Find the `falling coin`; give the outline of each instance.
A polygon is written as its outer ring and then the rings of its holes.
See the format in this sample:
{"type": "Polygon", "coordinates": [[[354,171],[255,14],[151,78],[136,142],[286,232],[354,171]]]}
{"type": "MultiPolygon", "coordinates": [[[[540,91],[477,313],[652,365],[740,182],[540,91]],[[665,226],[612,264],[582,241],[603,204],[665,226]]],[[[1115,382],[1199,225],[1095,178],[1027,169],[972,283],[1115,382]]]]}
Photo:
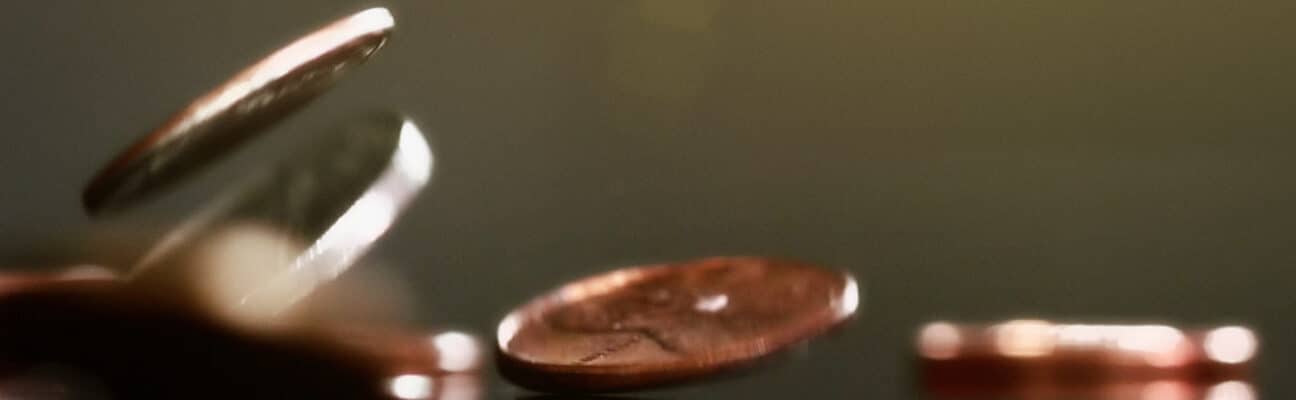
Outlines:
{"type": "Polygon", "coordinates": [[[854,314],[859,302],[858,284],[850,275],[804,264],[749,257],[717,257],[676,264],[637,267],[618,270],[573,282],[533,301],[506,316],[498,325],[498,360],[503,376],[524,387],[547,391],[603,392],[636,389],[687,381],[746,365],[832,328],[854,314]]]}
{"type": "Polygon", "coordinates": [[[394,25],[392,15],[384,8],[372,8],[341,19],[303,37],[254,64],[175,114],[160,127],[140,139],[107,164],[87,185],[83,193],[83,204],[91,215],[132,206],[160,189],[176,182],[236,148],[241,143],[324,92],[354,66],[364,62],[385,43],[394,25]]]}
{"type": "Polygon", "coordinates": [[[325,134],[306,151],[274,168],[267,168],[224,195],[216,197],[196,215],[165,236],[126,276],[127,283],[146,291],[188,296],[231,321],[251,327],[267,324],[320,285],[334,279],[356,262],[389,228],[430,179],[433,157],[425,138],[414,123],[401,115],[379,113],[347,123],[330,135],[325,134]]]}
{"type": "Polygon", "coordinates": [[[1057,323],[1039,320],[1014,320],[992,324],[959,324],[948,322],[934,322],[926,325],[918,333],[916,345],[924,382],[933,387],[1000,386],[1022,383],[1096,383],[1127,380],[1167,380],[1212,381],[1247,378],[1250,365],[1258,351],[1259,340],[1251,329],[1241,326],[1224,326],[1188,329],[1162,324],[1101,324],[1057,323]]]}

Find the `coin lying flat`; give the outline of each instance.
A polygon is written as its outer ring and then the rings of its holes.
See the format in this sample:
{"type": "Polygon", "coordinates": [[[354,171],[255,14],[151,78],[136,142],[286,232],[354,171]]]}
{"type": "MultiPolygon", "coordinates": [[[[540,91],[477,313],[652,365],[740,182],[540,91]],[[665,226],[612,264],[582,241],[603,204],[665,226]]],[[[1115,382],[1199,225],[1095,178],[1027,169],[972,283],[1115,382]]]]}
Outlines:
{"type": "Polygon", "coordinates": [[[418,334],[350,325],[312,327],[308,330],[267,335],[248,334],[181,304],[161,300],[154,294],[131,289],[117,280],[48,274],[28,274],[18,276],[0,275],[0,282],[22,286],[0,288],[0,354],[5,355],[0,362],[0,393],[21,398],[58,399],[111,398],[175,398],[200,399],[261,398],[288,393],[309,398],[457,400],[479,399],[475,374],[480,356],[471,335],[450,330],[418,334]],[[21,384],[41,390],[16,390],[21,384]]]}
{"type": "Polygon", "coordinates": [[[720,257],[682,263],[622,269],[573,282],[527,304],[505,317],[498,326],[498,359],[502,374],[516,384],[537,390],[599,392],[628,390],[682,382],[742,366],[827,330],[854,315],[859,299],[857,284],[850,275],[800,263],[748,257],[720,257]]]}
{"type": "Polygon", "coordinates": [[[1163,324],[1117,324],[1061,323],[1039,320],[1014,320],[991,324],[936,322],[925,325],[917,334],[916,347],[919,364],[925,384],[936,388],[999,387],[1047,384],[1088,384],[1137,379],[1160,380],[1212,381],[1249,378],[1251,364],[1258,353],[1259,339],[1251,329],[1241,326],[1221,326],[1198,328],[1184,328],[1163,324]]]}
{"type": "Polygon", "coordinates": [[[140,139],[107,164],[87,185],[83,192],[83,205],[93,215],[134,205],[156,191],[177,181],[233,150],[241,143],[327,90],[347,71],[366,60],[386,42],[395,22],[387,9],[374,8],[357,13],[327,25],[282,48],[237,74],[228,81],[202,96],[174,115],[160,127],[140,139]]]}

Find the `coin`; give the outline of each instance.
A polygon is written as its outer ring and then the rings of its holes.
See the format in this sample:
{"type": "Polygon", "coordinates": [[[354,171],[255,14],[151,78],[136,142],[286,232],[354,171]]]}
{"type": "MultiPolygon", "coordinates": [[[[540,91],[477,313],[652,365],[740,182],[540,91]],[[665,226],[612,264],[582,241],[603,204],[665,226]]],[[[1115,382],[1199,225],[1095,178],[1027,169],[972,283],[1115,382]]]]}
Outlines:
{"type": "Polygon", "coordinates": [[[82,198],[85,209],[92,215],[133,206],[160,189],[175,183],[235,149],[240,144],[324,92],[354,66],[364,62],[385,43],[394,25],[392,15],[384,8],[373,8],[352,15],[325,26],[289,44],[237,74],[229,80],[196,100],[175,114],[159,127],[135,142],[103,167],[84,189],[82,198]]]}
{"type": "Polygon", "coordinates": [[[503,376],[524,387],[547,391],[603,392],[628,390],[683,382],[744,366],[834,327],[853,315],[859,303],[858,287],[851,275],[801,263],[751,257],[716,257],[674,264],[626,268],[576,281],[536,299],[509,314],[499,323],[497,359],[503,376]]]}
{"type": "Polygon", "coordinates": [[[1248,378],[1251,364],[1258,352],[1259,340],[1250,328],[1233,325],[1187,328],[1158,323],[1137,324],[1083,323],[1061,323],[1039,320],[1014,320],[991,324],[936,322],[925,325],[917,335],[916,348],[924,381],[929,385],[943,387],[986,386],[1093,383],[1139,379],[1166,379],[1204,381],[1248,378]]]}
{"type": "Polygon", "coordinates": [[[451,330],[416,335],[399,330],[383,330],[365,326],[321,326],[299,331],[255,334],[232,328],[202,312],[112,280],[30,274],[21,276],[0,275],[0,283],[16,279],[23,287],[0,289],[0,360],[0,378],[10,390],[16,381],[36,381],[56,390],[49,396],[25,396],[21,398],[83,398],[55,396],[69,391],[86,390],[99,395],[84,398],[265,398],[289,393],[309,398],[465,400],[479,398],[475,371],[479,357],[472,336],[451,330]]]}
{"type": "Polygon", "coordinates": [[[351,120],[329,134],[325,133],[295,157],[271,168],[266,168],[202,206],[200,212],[166,235],[125,277],[130,285],[152,292],[163,291],[201,302],[216,313],[251,328],[273,320],[321,284],[332,280],[353,265],[387,230],[429,181],[434,157],[422,133],[412,121],[397,114],[379,113],[351,120]]]}
{"type": "Polygon", "coordinates": [[[917,398],[936,400],[996,399],[1005,400],[1063,400],[1086,399],[1119,400],[1256,400],[1258,396],[1252,382],[1237,380],[1214,382],[1164,379],[1160,380],[1133,380],[1084,384],[1069,384],[1054,382],[1035,382],[1012,386],[975,385],[950,387],[944,386],[924,388],[925,395],[917,398]]]}

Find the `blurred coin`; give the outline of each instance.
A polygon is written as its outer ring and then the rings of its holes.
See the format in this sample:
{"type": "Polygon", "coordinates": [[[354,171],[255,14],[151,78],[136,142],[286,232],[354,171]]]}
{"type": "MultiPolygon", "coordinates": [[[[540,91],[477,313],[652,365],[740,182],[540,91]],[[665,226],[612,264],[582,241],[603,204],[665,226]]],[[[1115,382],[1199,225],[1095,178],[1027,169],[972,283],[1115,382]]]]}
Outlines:
{"type": "Polygon", "coordinates": [[[369,326],[355,325],[334,325],[320,329],[328,339],[378,359],[394,374],[418,374],[435,376],[477,372],[482,364],[484,356],[480,341],[473,335],[462,331],[450,330],[443,330],[425,334],[413,334],[401,329],[375,329],[369,326]]]}
{"type": "Polygon", "coordinates": [[[703,259],[676,264],[627,268],[576,281],[527,304],[505,317],[498,326],[498,359],[503,376],[522,386],[538,390],[595,392],[626,390],[680,382],[739,367],[825,331],[853,315],[859,302],[857,283],[850,275],[804,264],[749,257],[703,259]]]}
{"type": "Polygon", "coordinates": [[[1244,381],[1201,382],[1178,380],[1135,380],[1122,382],[1107,382],[1084,384],[1071,384],[1055,382],[1022,382],[1018,384],[1005,386],[975,385],[926,387],[925,398],[933,400],[1000,399],[1005,400],[1078,400],[1082,399],[1105,400],[1257,400],[1257,394],[1253,385],[1244,381]]]}
{"type": "Polygon", "coordinates": [[[347,71],[366,60],[385,43],[394,25],[393,18],[385,8],[372,8],[341,19],[303,37],[254,64],[174,115],[160,127],[137,141],[105,166],[86,186],[83,193],[83,203],[90,215],[131,206],[156,191],[205,166],[328,89],[347,71]]]}
{"type": "Polygon", "coordinates": [[[1083,383],[1163,379],[1202,381],[1245,378],[1258,351],[1259,340],[1251,329],[1240,326],[1224,326],[1188,329],[1162,324],[1101,324],[1057,323],[1039,320],[1014,320],[992,324],[967,324],[935,321],[921,328],[917,336],[916,346],[924,380],[933,385],[950,386],[971,385],[975,386],[1012,384],[1083,383]]]}
{"type": "Polygon", "coordinates": [[[230,192],[211,201],[203,210],[168,235],[125,277],[142,290],[190,296],[219,315],[247,327],[264,326],[324,282],[331,281],[357,261],[390,226],[429,180],[433,159],[425,138],[413,122],[399,115],[379,113],[351,121],[302,150],[297,158],[261,171],[230,192]]]}
{"type": "Polygon", "coordinates": [[[469,336],[460,332],[448,331],[417,335],[396,331],[375,331],[357,327],[322,327],[288,332],[254,333],[235,329],[181,303],[158,301],[156,296],[130,288],[112,280],[72,279],[51,275],[37,282],[24,275],[22,289],[0,292],[0,389],[20,389],[21,394],[50,395],[54,398],[86,391],[84,385],[92,384],[93,392],[120,399],[158,398],[226,399],[231,398],[474,399],[480,392],[473,374],[481,354],[457,339],[447,340],[457,348],[438,343],[438,338],[469,336]]]}

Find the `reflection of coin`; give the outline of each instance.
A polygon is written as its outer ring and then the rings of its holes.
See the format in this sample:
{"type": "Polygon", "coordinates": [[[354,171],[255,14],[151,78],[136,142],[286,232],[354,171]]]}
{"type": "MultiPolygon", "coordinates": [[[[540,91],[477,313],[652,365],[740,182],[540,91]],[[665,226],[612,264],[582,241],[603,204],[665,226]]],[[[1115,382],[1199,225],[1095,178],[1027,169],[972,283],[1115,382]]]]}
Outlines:
{"type": "Polygon", "coordinates": [[[133,144],[105,166],[88,184],[83,193],[84,206],[92,214],[107,210],[126,207],[236,148],[238,144],[325,91],[351,67],[364,61],[384,44],[394,24],[392,17],[384,8],[373,8],[337,21],[303,37],[254,64],[174,115],[160,127],[133,144]]]}
{"type": "Polygon", "coordinates": [[[851,316],[858,305],[858,288],[851,276],[801,264],[762,258],[707,258],[686,263],[622,269],[571,283],[518,309],[503,319],[498,328],[500,365],[505,376],[521,385],[544,390],[608,391],[630,389],[682,381],[742,365],[824,331],[851,316]]]}

